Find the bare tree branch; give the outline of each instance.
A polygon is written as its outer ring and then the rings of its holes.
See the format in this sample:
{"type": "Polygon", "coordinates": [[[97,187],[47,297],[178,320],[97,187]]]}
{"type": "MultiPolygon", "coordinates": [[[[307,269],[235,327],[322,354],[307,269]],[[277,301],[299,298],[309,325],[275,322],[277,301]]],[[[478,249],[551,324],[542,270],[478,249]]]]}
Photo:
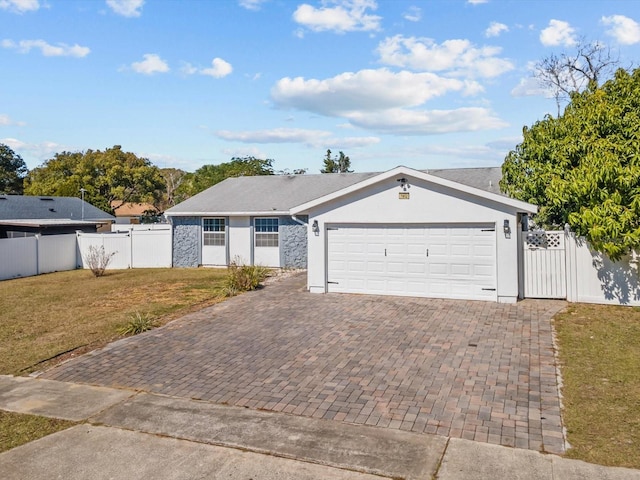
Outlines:
{"type": "Polygon", "coordinates": [[[559,56],[552,54],[535,64],[534,75],[542,87],[551,91],[556,102],[559,117],[561,110],[561,106],[569,100],[571,93],[582,91],[590,86],[597,87],[601,79],[610,77],[620,65],[619,56],[613,55],[610,48],[599,42],[588,42],[581,38],[573,54],[563,53],[559,56]]]}

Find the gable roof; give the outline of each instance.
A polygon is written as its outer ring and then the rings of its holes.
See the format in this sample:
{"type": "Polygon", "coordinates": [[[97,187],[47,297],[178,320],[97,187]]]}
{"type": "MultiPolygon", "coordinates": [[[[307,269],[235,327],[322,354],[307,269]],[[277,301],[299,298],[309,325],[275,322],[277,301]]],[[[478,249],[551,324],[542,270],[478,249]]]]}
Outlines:
{"type": "MultiPolygon", "coordinates": [[[[169,209],[164,213],[168,216],[239,215],[289,215],[297,207],[350,187],[355,186],[372,179],[378,179],[385,174],[396,170],[386,172],[350,173],[259,176],[229,178],[169,209]]],[[[485,192],[505,201],[509,198],[500,194],[499,183],[502,175],[500,166],[483,168],[439,169],[422,171],[407,169],[418,174],[427,175],[431,179],[448,181],[453,188],[464,186],[477,190],[476,194],[485,192]]]]}
{"type": "Polygon", "coordinates": [[[408,176],[429,182],[438,185],[486,199],[515,208],[519,211],[531,213],[537,213],[537,206],[486,190],[481,189],[458,182],[437,176],[431,173],[427,173],[402,166],[393,169],[337,191],[328,194],[292,208],[290,214],[297,214],[302,213],[314,207],[357,191],[384,180],[401,176],[408,176]]]}
{"type": "Polygon", "coordinates": [[[0,195],[0,220],[54,220],[93,221],[108,222],[115,221],[114,217],[92,205],[75,197],[35,196],[8,195],[0,195]],[[84,202],[84,218],[81,210],[84,202]]]}
{"type": "Polygon", "coordinates": [[[228,178],[204,191],[167,210],[164,214],[169,216],[182,215],[223,214],[288,214],[290,209],[297,205],[375,176],[377,173],[346,173],[344,174],[284,175],[254,176],[228,178]]]}

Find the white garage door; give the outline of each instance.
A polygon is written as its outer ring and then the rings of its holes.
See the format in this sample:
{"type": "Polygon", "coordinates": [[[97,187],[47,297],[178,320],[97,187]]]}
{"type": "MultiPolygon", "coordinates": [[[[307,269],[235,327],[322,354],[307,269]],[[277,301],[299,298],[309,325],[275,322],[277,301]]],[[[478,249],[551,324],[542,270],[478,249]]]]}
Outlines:
{"type": "Polygon", "coordinates": [[[357,226],[330,226],[327,231],[328,263],[327,279],[329,292],[358,293],[464,299],[496,300],[496,268],[495,229],[494,225],[474,226],[389,226],[385,225],[357,226]]]}

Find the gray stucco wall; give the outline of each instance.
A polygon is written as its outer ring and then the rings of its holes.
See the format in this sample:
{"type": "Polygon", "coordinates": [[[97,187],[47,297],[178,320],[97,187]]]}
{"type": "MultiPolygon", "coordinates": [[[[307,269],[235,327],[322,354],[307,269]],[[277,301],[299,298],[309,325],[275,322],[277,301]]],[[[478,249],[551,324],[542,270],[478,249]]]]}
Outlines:
{"type": "MultiPolygon", "coordinates": [[[[280,247],[282,266],[290,268],[307,268],[307,226],[299,224],[290,217],[279,217],[280,247]]],[[[308,217],[304,216],[297,217],[304,222],[308,222],[308,217]]]]}
{"type": "Polygon", "coordinates": [[[198,267],[200,263],[201,224],[201,217],[171,217],[171,221],[173,230],[173,267],[198,267]]]}

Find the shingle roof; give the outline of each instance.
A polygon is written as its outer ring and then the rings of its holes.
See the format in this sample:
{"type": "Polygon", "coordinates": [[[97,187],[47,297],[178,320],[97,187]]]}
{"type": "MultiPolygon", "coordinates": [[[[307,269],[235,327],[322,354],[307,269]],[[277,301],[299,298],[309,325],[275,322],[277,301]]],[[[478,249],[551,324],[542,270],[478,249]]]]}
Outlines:
{"type": "MultiPolygon", "coordinates": [[[[73,197],[37,196],[5,195],[0,195],[0,220],[29,219],[48,220],[46,219],[65,220],[82,220],[82,199],[73,197]]],[[[90,204],[84,201],[84,220],[89,221],[115,221],[114,217],[90,204]]]]}
{"type": "MultiPolygon", "coordinates": [[[[220,214],[231,213],[259,213],[271,212],[286,213],[292,208],[350,186],[380,174],[380,172],[363,173],[256,176],[229,178],[190,198],[166,211],[167,215],[203,214],[212,213],[220,214]]],[[[479,168],[422,170],[426,173],[494,193],[500,193],[498,183],[501,177],[501,167],[479,168]]]]}

